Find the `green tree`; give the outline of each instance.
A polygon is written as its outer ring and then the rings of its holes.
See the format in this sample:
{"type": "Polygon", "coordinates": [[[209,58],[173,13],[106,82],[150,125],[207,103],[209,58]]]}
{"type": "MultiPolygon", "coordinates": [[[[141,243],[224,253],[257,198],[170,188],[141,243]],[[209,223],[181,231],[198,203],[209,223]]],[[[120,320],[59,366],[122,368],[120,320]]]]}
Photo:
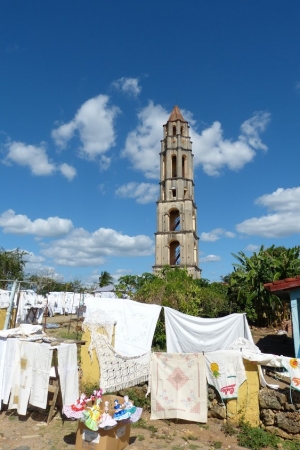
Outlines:
{"type": "MultiPolygon", "coordinates": [[[[194,316],[211,317],[227,314],[228,310],[227,305],[226,288],[221,287],[219,282],[215,286],[205,282],[205,287],[201,286],[199,282],[191,277],[185,269],[177,268],[173,268],[166,266],[158,275],[148,274],[143,274],[142,277],[135,277],[135,290],[132,294],[132,298],[143,303],[151,303],[171,307],[183,313],[194,316]]],[[[164,315],[161,314],[157,324],[153,344],[161,349],[165,348],[165,330],[164,315]]]]}
{"type": "Polygon", "coordinates": [[[254,252],[252,256],[248,257],[242,251],[232,255],[237,259],[238,263],[233,264],[234,270],[228,277],[229,282],[228,297],[235,312],[246,312],[249,320],[259,325],[270,325],[278,321],[282,314],[282,304],[279,298],[266,290],[263,285],[268,282],[298,275],[300,272],[299,247],[288,249],[281,247],[272,246],[266,250],[263,245],[258,252],[254,252]]]}
{"type": "Polygon", "coordinates": [[[125,294],[131,298],[133,298],[134,294],[136,291],[138,284],[138,279],[139,277],[135,275],[126,275],[121,277],[120,277],[116,286],[115,286],[117,294],[120,297],[125,294]]]}
{"type": "Polygon", "coordinates": [[[20,280],[20,281],[24,279],[24,267],[26,263],[25,258],[27,252],[16,249],[11,251],[7,251],[0,247],[0,285],[2,289],[7,289],[10,282],[16,280],[20,280]]]}
{"type": "Polygon", "coordinates": [[[107,286],[111,284],[113,284],[114,280],[110,273],[106,271],[102,271],[100,276],[99,279],[99,287],[102,287],[107,286]]]}

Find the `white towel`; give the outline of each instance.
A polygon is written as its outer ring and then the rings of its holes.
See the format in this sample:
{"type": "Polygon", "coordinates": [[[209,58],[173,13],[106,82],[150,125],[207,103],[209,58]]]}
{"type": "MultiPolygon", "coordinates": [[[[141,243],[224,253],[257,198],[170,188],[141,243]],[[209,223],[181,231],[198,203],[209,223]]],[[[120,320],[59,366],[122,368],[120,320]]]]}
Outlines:
{"type": "Polygon", "coordinates": [[[32,381],[29,402],[32,405],[40,408],[45,409],[47,405],[48,392],[49,380],[49,374],[51,366],[53,351],[49,344],[40,344],[34,343],[31,348],[34,353],[32,365],[32,381]]]}
{"type": "Polygon", "coordinates": [[[236,350],[223,350],[219,351],[204,354],[206,362],[206,374],[208,383],[216,388],[222,399],[230,399],[238,397],[238,390],[240,386],[246,379],[246,374],[241,353],[236,350]]]}
{"type": "Polygon", "coordinates": [[[0,410],[1,412],[1,408],[3,396],[4,374],[5,361],[6,357],[7,339],[2,337],[0,337],[0,410]]]}
{"type": "Polygon", "coordinates": [[[22,341],[18,341],[15,354],[14,365],[13,379],[12,383],[11,394],[9,404],[9,409],[17,409],[18,414],[22,415],[26,415],[27,411],[27,407],[29,399],[32,382],[32,364],[34,352],[32,346],[36,345],[35,343],[22,341]]]}
{"type": "Polygon", "coordinates": [[[63,406],[68,406],[74,404],[79,397],[78,382],[78,373],[77,352],[77,348],[76,344],[62,344],[57,348],[58,356],[58,374],[59,372],[61,390],[63,406]]]}
{"type": "Polygon", "coordinates": [[[15,369],[16,359],[15,357],[18,346],[19,348],[19,343],[18,339],[12,338],[8,338],[7,340],[6,355],[3,372],[2,398],[4,404],[8,404],[10,394],[12,385],[13,377],[14,372],[15,374],[15,369]]]}

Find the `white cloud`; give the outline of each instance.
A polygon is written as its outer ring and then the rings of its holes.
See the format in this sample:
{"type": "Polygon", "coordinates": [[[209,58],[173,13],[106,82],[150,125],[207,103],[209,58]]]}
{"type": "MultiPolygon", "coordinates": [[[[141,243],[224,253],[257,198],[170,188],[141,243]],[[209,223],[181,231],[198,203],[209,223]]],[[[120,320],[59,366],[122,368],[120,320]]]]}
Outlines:
{"type": "Polygon", "coordinates": [[[299,93],[300,93],[300,82],[297,82],[295,86],[296,91],[299,93]]]}
{"type": "Polygon", "coordinates": [[[59,168],[60,172],[71,182],[76,175],[76,173],[77,173],[75,168],[65,163],[64,163],[59,166],[59,168]]]}
{"type": "Polygon", "coordinates": [[[23,166],[29,167],[33,175],[39,176],[52,175],[56,171],[56,167],[54,163],[49,160],[46,151],[45,144],[41,142],[40,146],[28,145],[21,142],[8,142],[5,146],[7,149],[7,154],[4,162],[9,163],[14,163],[23,166]]]}
{"type": "Polygon", "coordinates": [[[47,257],[53,258],[56,264],[67,266],[91,266],[102,265],[105,261],[105,257],[114,256],[147,256],[153,254],[154,250],[154,245],[152,240],[147,236],[144,235],[132,236],[125,235],[112,229],[101,228],[92,233],[81,228],[72,230],[70,234],[64,239],[60,239],[51,243],[41,251],[47,257]]]}
{"type": "Polygon", "coordinates": [[[73,179],[76,174],[76,169],[65,163],[58,166],[48,158],[46,151],[46,147],[45,143],[41,143],[40,146],[29,145],[21,142],[15,142],[9,141],[5,146],[7,153],[3,162],[9,165],[13,163],[29,168],[34,176],[49,176],[58,171],[70,181],[73,179]]]}
{"type": "Polygon", "coordinates": [[[221,257],[216,255],[207,255],[206,257],[202,258],[200,258],[200,262],[203,263],[215,262],[221,260],[221,257]]]}
{"type": "Polygon", "coordinates": [[[258,250],[259,250],[260,247],[258,245],[250,244],[245,248],[245,251],[249,251],[254,252],[258,250]]]}
{"type": "Polygon", "coordinates": [[[145,183],[130,182],[117,188],[115,192],[117,196],[125,198],[135,198],[138,203],[142,204],[151,203],[157,200],[159,193],[159,187],[157,184],[145,183]]]}
{"type": "Polygon", "coordinates": [[[139,79],[135,78],[129,78],[123,77],[113,82],[112,84],[116,89],[133,96],[136,97],[140,94],[142,88],[139,84],[139,79]]]}
{"type": "Polygon", "coordinates": [[[236,141],[223,138],[223,132],[221,123],[217,121],[212,124],[212,126],[206,129],[200,134],[195,131],[191,125],[190,131],[191,139],[193,143],[194,160],[195,166],[202,165],[204,170],[207,174],[212,176],[219,175],[222,169],[226,167],[232,170],[238,170],[244,167],[244,165],[252,161],[256,154],[256,150],[267,150],[267,146],[260,140],[259,133],[264,131],[270,119],[270,114],[265,112],[258,112],[253,115],[253,117],[245,121],[241,126],[241,133],[236,141]]]}
{"type": "Polygon", "coordinates": [[[35,255],[33,252],[27,252],[27,253],[24,258],[24,261],[26,261],[25,268],[25,272],[34,273],[41,269],[42,269],[45,259],[44,257],[35,255]]]}
{"type": "Polygon", "coordinates": [[[258,218],[255,217],[244,221],[236,226],[237,231],[249,235],[254,235],[269,238],[277,238],[286,237],[293,234],[300,234],[300,214],[298,213],[288,212],[290,213],[278,213],[272,214],[258,218]]]}
{"type": "Polygon", "coordinates": [[[86,101],[78,110],[72,120],[68,123],[62,125],[52,131],[52,136],[56,144],[61,148],[65,148],[70,140],[74,137],[77,131],[81,142],[80,155],[90,160],[94,159],[115,145],[115,139],[114,120],[121,110],[117,107],[113,106],[109,106],[109,97],[105,95],[100,95],[86,101]]]}
{"type": "Polygon", "coordinates": [[[249,235],[255,235],[270,238],[278,238],[300,233],[300,187],[288,189],[279,188],[273,193],[264,195],[255,200],[256,204],[266,207],[269,211],[274,212],[258,218],[256,217],[246,220],[236,226],[237,231],[249,235]]]}
{"type": "Polygon", "coordinates": [[[13,210],[9,209],[0,215],[0,227],[2,227],[4,233],[7,233],[21,235],[34,235],[40,237],[57,237],[70,232],[73,227],[71,220],[66,219],[62,219],[58,217],[50,217],[47,219],[37,219],[32,221],[25,215],[18,214],[17,216],[13,210]]]}
{"type": "Polygon", "coordinates": [[[161,148],[160,144],[163,134],[162,124],[166,123],[169,115],[165,109],[160,105],[156,105],[152,102],[148,102],[150,103],[138,113],[139,122],[135,130],[129,133],[126,139],[125,146],[121,153],[122,156],[129,158],[134,168],[142,171],[147,178],[158,178],[159,172],[159,155],[161,148]]]}
{"type": "Polygon", "coordinates": [[[110,158],[105,155],[101,155],[100,158],[100,169],[104,171],[108,169],[110,165],[111,161],[111,158],[110,158]]]}
{"type": "Polygon", "coordinates": [[[289,188],[287,189],[279,188],[274,192],[270,194],[266,194],[262,196],[255,200],[255,204],[267,207],[268,211],[295,212],[300,212],[300,187],[295,188],[289,188]]]}
{"type": "Polygon", "coordinates": [[[209,232],[202,232],[200,236],[200,240],[205,241],[214,242],[218,240],[223,236],[229,238],[234,238],[235,236],[235,234],[231,232],[225,230],[221,228],[216,228],[209,232]]]}
{"type": "MultiPolygon", "coordinates": [[[[267,150],[267,146],[262,143],[259,134],[265,130],[267,125],[270,120],[270,114],[265,112],[257,112],[249,119],[242,123],[241,128],[241,133],[237,140],[224,139],[221,123],[217,121],[199,134],[196,130],[192,114],[188,111],[182,111],[184,117],[189,121],[190,127],[190,135],[193,143],[194,163],[195,167],[200,164],[206,173],[211,176],[219,175],[222,169],[226,167],[232,170],[238,170],[244,167],[244,165],[252,161],[256,154],[256,150],[267,150]]],[[[134,168],[143,172],[147,178],[158,178],[159,174],[159,154],[161,150],[161,146],[160,141],[163,137],[163,130],[162,125],[168,121],[169,113],[161,106],[149,101],[149,104],[138,113],[139,122],[136,128],[128,134],[122,154],[122,156],[129,158],[134,168]]]]}

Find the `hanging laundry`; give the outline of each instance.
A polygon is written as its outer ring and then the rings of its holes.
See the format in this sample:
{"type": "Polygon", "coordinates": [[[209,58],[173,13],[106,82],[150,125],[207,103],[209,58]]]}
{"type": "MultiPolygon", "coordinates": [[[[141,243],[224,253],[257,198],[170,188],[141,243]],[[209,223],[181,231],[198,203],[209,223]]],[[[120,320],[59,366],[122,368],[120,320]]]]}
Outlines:
{"type": "Polygon", "coordinates": [[[224,400],[238,397],[238,390],[240,386],[246,379],[246,375],[241,352],[234,350],[223,350],[204,354],[206,363],[206,374],[208,383],[216,388],[219,393],[220,397],[224,400]]]}
{"type": "Polygon", "coordinates": [[[300,391],[300,359],[295,358],[291,358],[283,356],[281,356],[282,362],[283,367],[287,370],[290,376],[291,382],[290,380],[291,387],[295,389],[296,390],[300,391]]]}
{"type": "Polygon", "coordinates": [[[239,337],[243,337],[251,341],[252,337],[248,322],[245,314],[233,314],[219,318],[203,318],[191,316],[181,313],[171,308],[164,307],[166,329],[167,349],[168,353],[178,353],[209,352],[224,349],[239,337]]]}
{"type": "Polygon", "coordinates": [[[96,332],[91,332],[91,350],[95,348],[100,368],[100,377],[99,384],[104,392],[114,392],[129,387],[137,385],[148,380],[150,368],[150,361],[151,353],[149,352],[143,355],[132,357],[128,357],[118,354],[109,342],[107,336],[96,332]]]}
{"type": "Polygon", "coordinates": [[[161,306],[141,303],[131,300],[108,298],[110,299],[89,297],[85,298],[86,310],[86,318],[93,316],[96,311],[102,314],[103,320],[107,322],[110,320],[112,323],[116,322],[115,341],[115,348],[116,352],[124,356],[137,356],[142,355],[151,350],[152,340],[159,315],[161,310],[161,306]]]}
{"type": "Polygon", "coordinates": [[[181,354],[159,353],[153,353],[151,361],[151,373],[149,391],[151,391],[151,420],[175,418],[205,423],[207,422],[207,389],[205,365],[205,357],[201,354],[181,354]]]}
{"type": "Polygon", "coordinates": [[[78,382],[78,373],[77,352],[77,348],[76,344],[62,344],[57,348],[58,358],[58,374],[59,372],[61,390],[63,406],[66,405],[70,405],[74,404],[79,397],[78,382]]]}

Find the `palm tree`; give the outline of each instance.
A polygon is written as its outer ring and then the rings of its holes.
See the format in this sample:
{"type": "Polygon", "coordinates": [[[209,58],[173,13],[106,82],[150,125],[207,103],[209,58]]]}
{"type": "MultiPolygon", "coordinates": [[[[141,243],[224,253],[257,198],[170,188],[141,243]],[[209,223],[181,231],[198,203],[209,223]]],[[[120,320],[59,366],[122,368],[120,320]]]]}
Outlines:
{"type": "Polygon", "coordinates": [[[102,287],[107,286],[111,284],[113,284],[114,279],[113,278],[110,274],[110,273],[106,271],[102,271],[100,276],[99,279],[99,287],[102,287]]]}
{"type": "Polygon", "coordinates": [[[274,245],[267,249],[262,246],[257,253],[255,251],[251,257],[247,257],[244,252],[238,252],[238,254],[232,254],[239,262],[233,264],[234,270],[230,277],[230,283],[231,291],[235,293],[237,309],[239,312],[243,311],[247,312],[248,318],[261,324],[266,324],[270,325],[279,318],[282,312],[282,305],[279,298],[265,290],[264,283],[295,276],[300,274],[300,248],[296,247],[289,249],[282,247],[275,247],[274,245]]]}

